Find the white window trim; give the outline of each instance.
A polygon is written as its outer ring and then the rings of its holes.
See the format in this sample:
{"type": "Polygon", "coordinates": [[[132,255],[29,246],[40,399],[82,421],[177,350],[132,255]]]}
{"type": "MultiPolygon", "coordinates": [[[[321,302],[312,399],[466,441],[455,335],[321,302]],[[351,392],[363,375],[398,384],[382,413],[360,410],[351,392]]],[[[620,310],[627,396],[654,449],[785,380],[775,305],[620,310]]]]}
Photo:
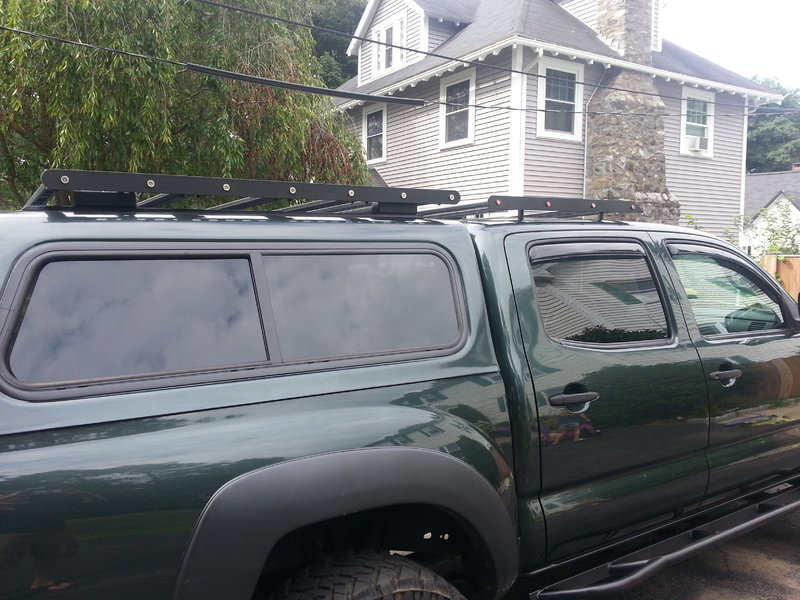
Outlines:
{"type": "MultiPolygon", "coordinates": [[[[373,73],[373,78],[377,78],[407,66],[407,51],[397,48],[393,48],[393,65],[389,68],[384,67],[384,58],[387,47],[381,44],[373,44],[374,50],[372,59],[373,73]]],[[[391,28],[400,32],[400,39],[393,39],[392,45],[406,47],[407,31],[407,23],[405,17],[401,16],[382,23],[374,28],[370,37],[378,42],[385,42],[385,32],[391,28]]]]}
{"type": "Polygon", "coordinates": [[[387,105],[384,103],[379,103],[364,109],[362,113],[362,142],[365,160],[368,165],[383,163],[387,162],[387,145],[388,141],[387,128],[387,105]],[[382,125],[383,129],[382,157],[371,159],[367,159],[367,121],[368,115],[372,114],[379,111],[383,111],[382,125]]]}
{"type": "Polygon", "coordinates": [[[714,121],[716,94],[711,91],[683,87],[682,91],[681,114],[680,143],[680,155],[702,158],[713,158],[714,132],[714,121]],[[686,135],[688,104],[689,98],[707,102],[709,102],[707,116],[708,120],[706,132],[707,132],[708,148],[704,150],[690,150],[690,138],[696,137],[686,135]]]}
{"type": "Polygon", "coordinates": [[[538,111],[537,118],[537,137],[574,141],[583,141],[583,119],[584,97],[583,83],[584,77],[584,64],[547,57],[542,57],[538,62],[537,107],[538,111]],[[574,116],[573,133],[545,130],[546,88],[546,73],[548,68],[575,74],[576,78],[575,103],[576,114],[574,116]]]}
{"type": "Polygon", "coordinates": [[[439,149],[446,149],[466,145],[474,144],[475,124],[476,69],[473,67],[451,76],[442,78],[440,82],[440,106],[439,129],[439,149]],[[446,95],[447,88],[451,86],[469,80],[469,95],[467,111],[468,111],[468,134],[466,138],[447,142],[446,137],[447,116],[446,95]]]}

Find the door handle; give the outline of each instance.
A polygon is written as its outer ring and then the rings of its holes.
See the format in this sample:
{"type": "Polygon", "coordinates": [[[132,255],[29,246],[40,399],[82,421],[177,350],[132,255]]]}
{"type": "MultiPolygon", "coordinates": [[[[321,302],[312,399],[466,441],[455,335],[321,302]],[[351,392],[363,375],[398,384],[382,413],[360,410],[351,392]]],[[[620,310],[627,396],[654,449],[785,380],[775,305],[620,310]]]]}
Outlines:
{"type": "Polygon", "coordinates": [[[709,374],[709,378],[713,381],[718,381],[725,387],[729,387],[733,385],[736,379],[742,376],[743,372],[739,369],[726,370],[714,371],[709,374]]]}
{"type": "Polygon", "coordinates": [[[588,403],[598,399],[599,397],[599,393],[588,391],[587,392],[573,393],[569,394],[565,393],[556,394],[548,398],[550,405],[555,406],[565,406],[588,403]]]}

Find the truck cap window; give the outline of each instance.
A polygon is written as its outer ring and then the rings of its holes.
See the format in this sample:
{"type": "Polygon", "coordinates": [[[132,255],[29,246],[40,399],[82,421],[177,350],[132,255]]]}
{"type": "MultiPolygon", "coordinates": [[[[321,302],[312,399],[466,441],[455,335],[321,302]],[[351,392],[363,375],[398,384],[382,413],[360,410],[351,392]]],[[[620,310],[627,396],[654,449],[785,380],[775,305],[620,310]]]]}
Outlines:
{"type": "Polygon", "coordinates": [[[171,259],[60,260],[48,263],[41,269],[31,292],[8,358],[9,368],[16,378],[27,384],[38,384],[214,368],[267,361],[267,353],[259,317],[249,261],[243,258],[170,260],[171,259]]]}
{"type": "Polygon", "coordinates": [[[532,248],[530,253],[534,286],[545,330],[550,337],[557,340],[597,344],[636,342],[667,339],[669,335],[665,314],[655,283],[643,253],[636,244],[614,244],[615,247],[630,246],[614,254],[587,256],[583,244],[560,244],[532,248]]]}
{"type": "Polygon", "coordinates": [[[369,355],[448,347],[457,343],[461,328],[450,272],[444,261],[433,253],[406,254],[396,253],[352,254],[265,255],[267,280],[283,361],[295,361],[369,355]]]}

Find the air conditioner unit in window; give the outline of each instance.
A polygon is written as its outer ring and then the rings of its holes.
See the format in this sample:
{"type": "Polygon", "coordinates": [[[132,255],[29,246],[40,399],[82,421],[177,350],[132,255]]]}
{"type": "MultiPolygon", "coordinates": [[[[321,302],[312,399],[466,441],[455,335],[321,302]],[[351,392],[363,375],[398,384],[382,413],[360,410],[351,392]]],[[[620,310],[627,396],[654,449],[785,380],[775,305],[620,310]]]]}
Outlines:
{"type": "Polygon", "coordinates": [[[687,140],[687,145],[689,150],[694,152],[707,151],[709,147],[709,139],[706,137],[690,136],[687,140]]]}

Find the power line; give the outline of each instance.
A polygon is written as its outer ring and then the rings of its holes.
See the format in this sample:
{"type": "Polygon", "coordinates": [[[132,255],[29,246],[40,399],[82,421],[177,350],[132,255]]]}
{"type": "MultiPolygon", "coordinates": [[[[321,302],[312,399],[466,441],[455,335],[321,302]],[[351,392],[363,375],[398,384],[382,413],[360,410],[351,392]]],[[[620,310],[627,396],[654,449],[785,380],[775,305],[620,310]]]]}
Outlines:
{"type": "Polygon", "coordinates": [[[378,98],[383,102],[416,106],[423,106],[427,102],[421,99],[397,97],[387,97],[351,92],[346,92],[320,87],[266,78],[219,69],[213,67],[184,62],[107,47],[4,26],[0,26],[0,30],[94,50],[104,51],[144,60],[148,60],[179,67],[189,71],[271,87],[300,91],[321,95],[340,97],[364,101],[374,101],[378,98]]]}
{"type": "MultiPolygon", "coordinates": [[[[87,49],[104,51],[142,60],[148,60],[179,67],[187,71],[259,85],[334,97],[358,100],[366,102],[389,103],[418,107],[435,106],[449,106],[459,108],[473,108],[485,110],[496,110],[570,114],[634,116],[688,116],[684,113],[648,113],[593,111],[582,111],[487,105],[450,103],[413,98],[367,94],[337,90],[267,78],[225,70],[214,67],[179,61],[97,45],[10,27],[0,26],[0,30],[87,49]]],[[[713,115],[717,117],[739,117],[756,114],[746,111],[737,113],[713,115]]],[[[781,113],[758,113],[758,117],[785,114],[781,113]]],[[[205,3],[209,0],[197,0],[205,3]]]]}
{"type": "MultiPolygon", "coordinates": [[[[460,63],[464,66],[478,66],[512,74],[520,74],[544,79],[548,78],[546,74],[531,73],[521,70],[499,65],[494,65],[479,61],[467,60],[377,40],[307,23],[281,17],[212,0],[194,0],[200,3],[232,11],[259,17],[294,26],[360,41],[431,57],[460,63]]],[[[593,83],[576,81],[575,83],[589,87],[630,93],[673,100],[685,100],[681,97],[665,96],[655,92],[640,91],[593,83]]],[[[713,101],[706,104],[739,108],[738,104],[713,101]]]]}

